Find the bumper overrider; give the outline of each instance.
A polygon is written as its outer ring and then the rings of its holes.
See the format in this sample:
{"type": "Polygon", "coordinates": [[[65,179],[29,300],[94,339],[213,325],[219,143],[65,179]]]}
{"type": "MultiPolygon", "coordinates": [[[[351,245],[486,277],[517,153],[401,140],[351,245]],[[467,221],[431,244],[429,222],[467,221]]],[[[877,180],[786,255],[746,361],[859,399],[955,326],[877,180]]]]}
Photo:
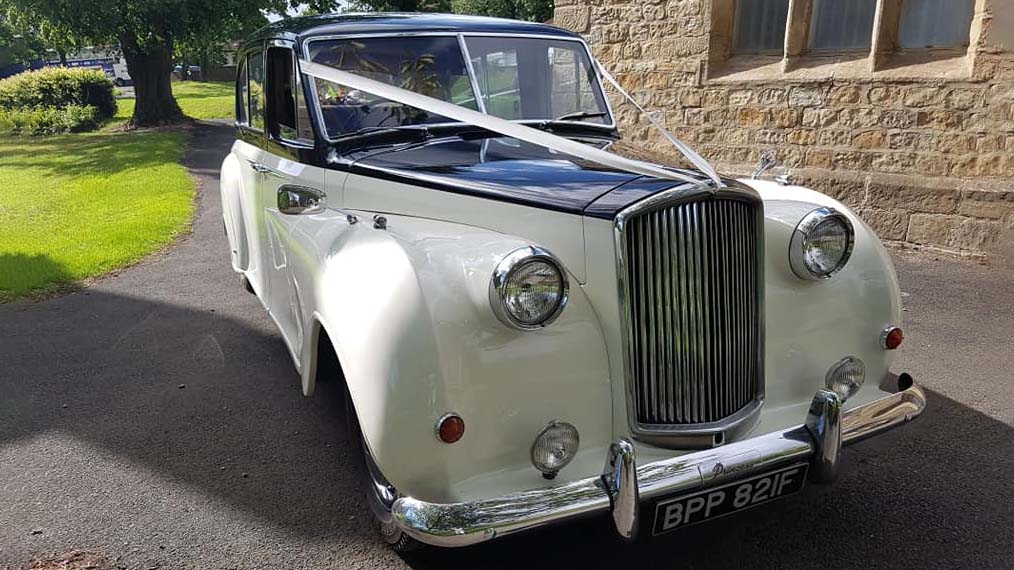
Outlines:
{"type": "Polygon", "coordinates": [[[767,470],[789,462],[808,461],[811,481],[829,484],[837,474],[841,448],[906,423],[923,413],[926,405],[925,393],[904,373],[899,379],[900,392],[844,412],[837,394],[828,390],[818,390],[803,424],[783,431],[770,433],[723,446],[638,466],[633,443],[623,438],[614,442],[607,454],[603,474],[554,487],[529,490],[499,497],[462,503],[436,504],[401,496],[394,504],[391,512],[394,522],[409,535],[424,543],[444,547],[462,547],[578,517],[610,511],[619,535],[629,540],[637,536],[641,501],[694,491],[725,480],[767,470]]]}

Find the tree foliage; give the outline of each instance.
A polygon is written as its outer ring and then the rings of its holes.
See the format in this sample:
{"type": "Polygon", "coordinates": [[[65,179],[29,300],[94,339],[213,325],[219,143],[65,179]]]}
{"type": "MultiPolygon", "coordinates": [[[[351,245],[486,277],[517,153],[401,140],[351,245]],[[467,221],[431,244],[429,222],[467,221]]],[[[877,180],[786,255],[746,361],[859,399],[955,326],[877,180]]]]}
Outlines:
{"type": "Polygon", "coordinates": [[[135,84],[136,101],[133,123],[141,125],[162,124],[182,120],[182,114],[172,95],[171,78],[175,50],[180,46],[205,46],[221,41],[234,31],[242,28],[265,11],[285,13],[288,8],[301,3],[296,0],[0,0],[23,21],[34,23],[39,31],[47,26],[79,41],[97,44],[119,44],[127,63],[128,70],[135,84]]]}
{"type": "Polygon", "coordinates": [[[453,13],[490,16],[538,22],[544,22],[553,18],[554,6],[553,0],[451,0],[453,13]]]}

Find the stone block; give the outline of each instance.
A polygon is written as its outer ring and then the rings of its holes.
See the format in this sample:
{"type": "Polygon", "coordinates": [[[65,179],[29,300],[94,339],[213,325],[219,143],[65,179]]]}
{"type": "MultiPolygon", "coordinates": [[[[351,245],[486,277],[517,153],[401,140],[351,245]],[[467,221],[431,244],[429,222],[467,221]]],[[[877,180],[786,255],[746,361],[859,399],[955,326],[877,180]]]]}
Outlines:
{"type": "Polygon", "coordinates": [[[554,12],[554,24],[577,33],[585,33],[589,31],[590,25],[590,7],[586,5],[566,5],[562,6],[557,6],[554,12]]]}
{"type": "Polygon", "coordinates": [[[932,151],[936,150],[936,136],[932,133],[920,131],[898,131],[890,133],[888,145],[890,149],[899,150],[922,151],[932,151]]]}
{"type": "Polygon", "coordinates": [[[816,87],[806,86],[798,86],[790,89],[788,95],[788,105],[795,107],[815,107],[823,105],[824,101],[824,97],[822,89],[816,87]]]}
{"type": "Polygon", "coordinates": [[[945,103],[948,108],[962,110],[967,110],[980,105],[982,99],[983,91],[978,89],[966,88],[955,88],[947,94],[945,103]]]}
{"type": "Polygon", "coordinates": [[[910,128],[916,124],[915,112],[905,110],[889,110],[882,113],[879,120],[880,126],[887,128],[898,129],[910,128]]]}
{"type": "Polygon", "coordinates": [[[944,153],[955,154],[962,154],[974,150],[976,145],[976,138],[970,135],[966,135],[961,133],[948,132],[937,135],[937,151],[944,153]]]}
{"type": "Polygon", "coordinates": [[[798,126],[801,122],[802,116],[802,111],[797,108],[776,107],[771,110],[771,119],[774,126],[781,128],[786,128],[798,126]]]}
{"type": "Polygon", "coordinates": [[[853,137],[852,142],[853,147],[861,149],[873,149],[884,148],[887,144],[887,135],[886,131],[878,129],[857,132],[853,137]]]}
{"type": "Polygon", "coordinates": [[[786,136],[784,131],[776,129],[760,129],[755,131],[753,139],[755,143],[767,145],[779,145],[785,143],[786,136]]]}
{"type": "Polygon", "coordinates": [[[875,154],[853,151],[835,151],[833,157],[833,163],[835,167],[847,170],[868,170],[871,168],[875,154]]]}
{"type": "Polygon", "coordinates": [[[817,140],[817,132],[813,129],[807,129],[796,129],[789,131],[786,139],[790,144],[807,146],[816,144],[817,140]]]}
{"type": "Polygon", "coordinates": [[[947,247],[952,241],[951,237],[958,229],[965,217],[957,215],[919,214],[913,214],[910,219],[906,240],[912,243],[926,245],[931,245],[947,247]]]}
{"type": "Polygon", "coordinates": [[[903,99],[901,93],[901,89],[895,86],[873,86],[868,93],[868,100],[872,105],[880,107],[890,107],[895,106],[901,103],[903,99]]]}
{"type": "Polygon", "coordinates": [[[934,154],[919,154],[916,159],[914,171],[923,174],[933,176],[945,176],[949,173],[950,162],[944,158],[934,154]]]}
{"type": "Polygon", "coordinates": [[[818,145],[829,147],[840,146],[848,146],[850,143],[851,131],[838,129],[822,129],[818,131],[818,145]]]}
{"type": "Polygon", "coordinates": [[[832,87],[829,93],[828,98],[829,105],[850,105],[858,103],[861,99],[862,92],[858,86],[845,85],[832,87]]]}
{"type": "Polygon", "coordinates": [[[786,104],[787,100],[786,90],[779,88],[766,88],[758,91],[756,95],[756,100],[758,104],[773,106],[786,104]]]}
{"type": "Polygon", "coordinates": [[[946,92],[943,88],[936,86],[928,87],[916,87],[905,90],[903,94],[903,104],[907,107],[923,107],[939,105],[943,102],[946,92]]]}
{"type": "Polygon", "coordinates": [[[902,210],[888,210],[873,208],[860,208],[855,211],[871,228],[880,239],[886,240],[901,241],[905,240],[909,225],[909,213],[902,210]]]}
{"type": "Polygon", "coordinates": [[[741,126],[750,127],[764,126],[768,123],[769,117],[769,112],[767,108],[757,107],[742,107],[737,110],[736,117],[736,123],[741,126]]]}
{"type": "Polygon", "coordinates": [[[831,168],[833,165],[833,154],[831,150],[815,149],[806,150],[804,163],[807,167],[824,168],[831,168]]]}
{"type": "Polygon", "coordinates": [[[913,171],[916,161],[918,155],[914,153],[902,152],[881,152],[875,154],[872,164],[872,168],[879,172],[896,173],[900,174],[913,171]]]}
{"type": "Polygon", "coordinates": [[[957,213],[970,217],[999,220],[1014,218],[1014,191],[962,191],[957,213]]]}
{"type": "Polygon", "coordinates": [[[725,106],[729,104],[729,92],[724,89],[705,89],[703,92],[703,104],[707,106],[725,106]]]}
{"type": "Polygon", "coordinates": [[[748,89],[735,89],[730,91],[728,96],[729,104],[735,106],[747,105],[755,102],[755,91],[748,89]]]}
{"type": "Polygon", "coordinates": [[[880,174],[870,177],[868,188],[868,204],[872,207],[902,209],[922,213],[952,214],[956,212],[960,194],[956,187],[956,182],[948,179],[939,179],[915,178],[911,176],[896,176],[880,174]]]}
{"type": "Polygon", "coordinates": [[[917,115],[917,126],[943,130],[960,129],[964,121],[964,114],[957,111],[951,111],[938,110],[934,111],[919,111],[917,115]]]}

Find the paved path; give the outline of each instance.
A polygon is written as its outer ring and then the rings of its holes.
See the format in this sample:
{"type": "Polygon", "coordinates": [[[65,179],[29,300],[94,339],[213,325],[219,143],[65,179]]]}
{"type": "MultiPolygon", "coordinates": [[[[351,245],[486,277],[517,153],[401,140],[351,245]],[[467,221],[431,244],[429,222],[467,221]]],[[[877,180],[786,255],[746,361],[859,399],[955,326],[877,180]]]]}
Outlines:
{"type": "Polygon", "coordinates": [[[372,536],[349,464],[339,397],[325,385],[314,399],[302,398],[289,358],[268,317],[229,270],[217,192],[217,169],[232,139],[229,128],[211,126],[199,128],[187,163],[205,184],[194,232],[168,253],[78,293],[43,303],[0,306],[0,568],[24,566],[33,557],[76,549],[95,551],[128,568],[592,568],[705,568],[1014,567],[1014,306],[1012,275],[961,262],[903,257],[897,260],[906,293],[908,342],[902,352],[903,365],[931,390],[931,407],[921,422],[849,449],[848,467],[836,487],[809,487],[801,497],[653,541],[624,546],[614,540],[606,519],[600,518],[463,551],[432,551],[401,558],[390,553],[372,536]]]}

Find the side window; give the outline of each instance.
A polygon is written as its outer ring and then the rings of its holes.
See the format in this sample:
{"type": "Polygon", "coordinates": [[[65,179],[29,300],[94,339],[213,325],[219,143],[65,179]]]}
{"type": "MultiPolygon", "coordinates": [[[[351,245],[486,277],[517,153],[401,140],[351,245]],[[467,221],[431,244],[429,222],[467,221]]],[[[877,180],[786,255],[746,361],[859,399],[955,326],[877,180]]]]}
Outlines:
{"type": "Polygon", "coordinates": [[[810,34],[810,48],[815,51],[834,50],[869,49],[872,43],[872,33],[877,4],[877,0],[813,0],[813,13],[810,34]]]}
{"type": "Polygon", "coordinates": [[[783,52],[789,5],[789,0],[738,0],[734,39],[734,50],[739,53],[760,53],[783,52]]]}
{"type": "Polygon", "coordinates": [[[249,92],[247,68],[245,59],[240,65],[237,75],[236,96],[236,123],[242,125],[248,125],[249,92]]]}
{"type": "Polygon", "coordinates": [[[249,124],[253,127],[260,130],[264,129],[264,64],[263,54],[259,53],[251,56],[248,61],[248,68],[249,124]]]}
{"type": "Polygon", "coordinates": [[[951,47],[963,47],[968,45],[970,40],[970,27],[973,15],[974,0],[904,0],[899,41],[902,48],[951,47]]]}
{"type": "Polygon", "coordinates": [[[269,48],[267,52],[268,56],[266,92],[267,96],[268,128],[270,136],[287,140],[295,140],[297,137],[295,89],[295,78],[292,51],[287,48],[269,48]]]}

